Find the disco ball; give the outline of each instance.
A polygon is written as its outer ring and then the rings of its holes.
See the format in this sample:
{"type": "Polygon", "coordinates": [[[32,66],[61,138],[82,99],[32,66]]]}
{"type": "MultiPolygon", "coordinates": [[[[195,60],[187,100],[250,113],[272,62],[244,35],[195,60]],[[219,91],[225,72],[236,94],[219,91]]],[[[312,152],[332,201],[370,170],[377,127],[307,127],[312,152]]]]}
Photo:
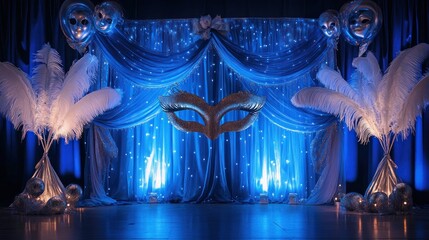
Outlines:
{"type": "Polygon", "coordinates": [[[379,213],[387,213],[389,210],[389,199],[386,193],[382,192],[375,192],[371,194],[370,194],[368,202],[368,208],[370,212],[379,213]]]}
{"type": "Polygon", "coordinates": [[[44,191],[45,190],[45,186],[44,182],[41,178],[33,177],[28,180],[26,184],[25,191],[27,193],[31,196],[35,198],[36,198],[41,195],[44,191]]]}
{"type": "Polygon", "coordinates": [[[392,207],[394,211],[402,213],[411,211],[413,205],[412,190],[410,186],[404,183],[398,183],[394,188],[392,192],[389,197],[389,200],[392,207]]]}
{"type": "Polygon", "coordinates": [[[362,211],[365,209],[366,205],[366,201],[364,197],[360,194],[355,192],[351,192],[346,194],[341,199],[340,205],[349,211],[362,211]]]}

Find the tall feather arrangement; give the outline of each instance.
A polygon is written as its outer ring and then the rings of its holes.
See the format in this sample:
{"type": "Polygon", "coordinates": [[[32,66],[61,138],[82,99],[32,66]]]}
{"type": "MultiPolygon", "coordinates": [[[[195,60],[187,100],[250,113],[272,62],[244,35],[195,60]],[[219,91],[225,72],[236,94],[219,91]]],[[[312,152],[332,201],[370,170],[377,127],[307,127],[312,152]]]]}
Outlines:
{"type": "Polygon", "coordinates": [[[382,191],[389,195],[398,181],[395,170],[396,166],[390,156],[390,152],[397,135],[401,134],[404,140],[414,129],[415,121],[429,103],[429,72],[424,63],[429,59],[429,44],[422,43],[400,53],[392,62],[383,76],[377,60],[372,53],[368,52],[366,57],[355,58],[352,63],[355,70],[348,82],[343,79],[340,73],[326,67],[319,70],[316,77],[325,87],[312,87],[303,89],[295,94],[291,100],[296,107],[310,108],[336,115],[345,122],[349,129],[354,129],[361,143],[367,143],[371,137],[377,138],[381,144],[385,155],[381,161],[373,178],[365,193],[366,197],[374,192],[382,191]]]}
{"type": "Polygon", "coordinates": [[[26,74],[9,63],[0,63],[0,112],[9,119],[16,129],[22,127],[22,140],[28,131],[32,131],[35,127],[36,104],[37,100],[34,92],[26,74]]]}
{"type": "Polygon", "coordinates": [[[34,61],[38,65],[34,68],[31,78],[10,63],[0,63],[0,112],[9,119],[16,129],[22,129],[22,139],[29,130],[36,135],[44,151],[42,158],[37,164],[33,177],[41,178],[45,184],[45,191],[37,199],[45,203],[53,197],[59,196],[65,200],[64,187],[54,170],[48,157],[49,150],[54,141],[63,138],[67,141],[80,138],[84,125],[89,123],[97,116],[107,110],[115,107],[121,103],[121,91],[108,88],[92,92],[85,96],[97,72],[98,62],[95,56],[87,54],[73,64],[67,74],[64,73],[60,56],[56,50],[51,48],[49,44],[45,44],[35,55],[34,61]]]}

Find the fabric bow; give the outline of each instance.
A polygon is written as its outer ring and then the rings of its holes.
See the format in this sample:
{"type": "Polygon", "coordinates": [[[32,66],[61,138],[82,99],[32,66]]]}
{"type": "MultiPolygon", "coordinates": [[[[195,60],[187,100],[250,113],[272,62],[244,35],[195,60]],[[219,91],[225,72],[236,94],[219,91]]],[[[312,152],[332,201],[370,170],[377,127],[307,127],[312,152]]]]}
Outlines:
{"type": "Polygon", "coordinates": [[[202,39],[207,40],[210,38],[211,29],[215,29],[217,31],[221,34],[225,36],[229,30],[229,24],[224,22],[220,16],[218,15],[214,18],[212,19],[210,15],[205,15],[207,16],[201,16],[199,20],[195,19],[193,23],[193,32],[201,36],[202,39]]]}

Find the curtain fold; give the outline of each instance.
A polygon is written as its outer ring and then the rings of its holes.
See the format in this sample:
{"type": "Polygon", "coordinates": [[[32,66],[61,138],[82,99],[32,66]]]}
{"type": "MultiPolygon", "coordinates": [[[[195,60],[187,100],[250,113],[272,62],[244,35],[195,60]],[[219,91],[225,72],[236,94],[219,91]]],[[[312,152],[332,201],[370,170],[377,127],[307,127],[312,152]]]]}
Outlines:
{"type": "MultiPolygon", "coordinates": [[[[213,30],[212,33],[213,39],[212,43],[223,61],[231,68],[249,81],[251,81],[259,85],[283,85],[290,82],[296,81],[300,76],[308,74],[314,67],[315,63],[322,63],[326,56],[326,52],[333,50],[326,46],[326,40],[320,33],[319,28],[311,28],[309,23],[301,20],[292,20],[295,24],[288,24],[289,28],[297,28],[309,35],[301,36],[301,32],[295,33],[294,38],[298,39],[296,43],[289,43],[287,47],[275,49],[273,48],[269,49],[268,46],[279,43],[270,43],[268,36],[264,36],[252,37],[259,38],[260,45],[256,50],[246,49],[240,47],[241,42],[235,43],[213,30]]],[[[258,28],[254,27],[255,32],[261,31],[258,28]]],[[[240,41],[245,41],[245,39],[236,39],[240,41]]],[[[266,20],[267,25],[271,20],[266,20]]],[[[266,35],[272,34],[266,31],[266,35]]]]}
{"type": "Polygon", "coordinates": [[[209,42],[200,40],[189,45],[182,49],[175,51],[174,48],[170,48],[165,52],[155,52],[142,48],[131,42],[120,32],[114,31],[111,35],[107,36],[100,34],[95,35],[94,43],[102,53],[106,59],[106,61],[112,65],[112,68],[120,70],[121,75],[128,77],[128,80],[142,86],[156,88],[169,86],[187,77],[201,59],[201,56],[205,54],[207,46],[209,42]]]}
{"type": "Polygon", "coordinates": [[[85,150],[87,154],[85,169],[85,186],[83,200],[79,205],[84,206],[89,206],[108,205],[115,204],[116,200],[106,195],[105,186],[107,181],[106,177],[106,173],[110,164],[110,159],[118,157],[118,149],[109,131],[105,128],[97,126],[93,124],[88,129],[85,141],[87,143],[91,142],[94,144],[85,144],[87,148],[85,150]]]}
{"type": "MultiPolygon", "coordinates": [[[[202,40],[192,32],[191,24],[193,19],[181,20],[151,21],[128,21],[111,36],[97,36],[92,48],[100,60],[100,77],[97,86],[102,87],[107,85],[123,89],[124,96],[122,105],[95,119],[97,125],[119,130],[111,132],[119,150],[118,157],[111,161],[107,174],[106,193],[99,193],[120,200],[152,201],[155,195],[159,201],[206,202],[257,202],[261,193],[268,194],[271,202],[288,202],[288,193],[297,193],[300,198],[305,200],[314,189],[318,176],[314,169],[313,161],[308,149],[320,147],[311,143],[317,132],[332,124],[335,118],[329,115],[295,108],[290,104],[290,99],[296,91],[304,87],[316,85],[315,74],[321,65],[332,64],[333,49],[326,46],[326,39],[313,19],[226,19],[232,28],[228,36],[224,37],[213,31],[209,40],[202,40]],[[202,133],[182,132],[172,127],[164,113],[160,111],[158,96],[173,94],[178,91],[187,91],[200,97],[213,106],[230,94],[240,91],[249,91],[256,95],[266,97],[267,101],[258,120],[249,128],[240,132],[227,132],[212,140],[206,138],[202,133]]],[[[224,116],[220,124],[244,118],[247,113],[242,111],[231,111],[224,116]]],[[[188,110],[175,113],[183,120],[202,122],[201,116],[188,110]]],[[[330,201],[335,192],[330,192],[312,203],[318,204],[330,201]]],[[[324,178],[338,185],[338,175],[325,175],[324,178]]],[[[98,146],[101,139],[94,138],[86,144],[98,146]]],[[[90,154],[92,162],[100,162],[98,154],[90,154]]],[[[328,151],[333,162],[339,163],[339,157],[328,151]]],[[[90,181],[93,188],[101,181],[90,181]]]]}

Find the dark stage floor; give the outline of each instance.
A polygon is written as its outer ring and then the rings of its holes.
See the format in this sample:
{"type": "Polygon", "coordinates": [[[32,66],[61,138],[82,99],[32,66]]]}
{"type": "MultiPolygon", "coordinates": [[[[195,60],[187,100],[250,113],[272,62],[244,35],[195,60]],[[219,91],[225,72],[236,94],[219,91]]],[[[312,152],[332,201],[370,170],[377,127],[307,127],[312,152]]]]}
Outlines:
{"type": "Polygon", "coordinates": [[[411,214],[405,215],[388,215],[382,216],[375,214],[346,212],[337,210],[335,206],[312,206],[277,204],[262,205],[230,204],[133,204],[91,208],[80,208],[75,213],[53,216],[29,216],[15,215],[7,208],[0,209],[0,239],[383,239],[427,239],[429,235],[429,208],[415,208],[411,214]]]}

